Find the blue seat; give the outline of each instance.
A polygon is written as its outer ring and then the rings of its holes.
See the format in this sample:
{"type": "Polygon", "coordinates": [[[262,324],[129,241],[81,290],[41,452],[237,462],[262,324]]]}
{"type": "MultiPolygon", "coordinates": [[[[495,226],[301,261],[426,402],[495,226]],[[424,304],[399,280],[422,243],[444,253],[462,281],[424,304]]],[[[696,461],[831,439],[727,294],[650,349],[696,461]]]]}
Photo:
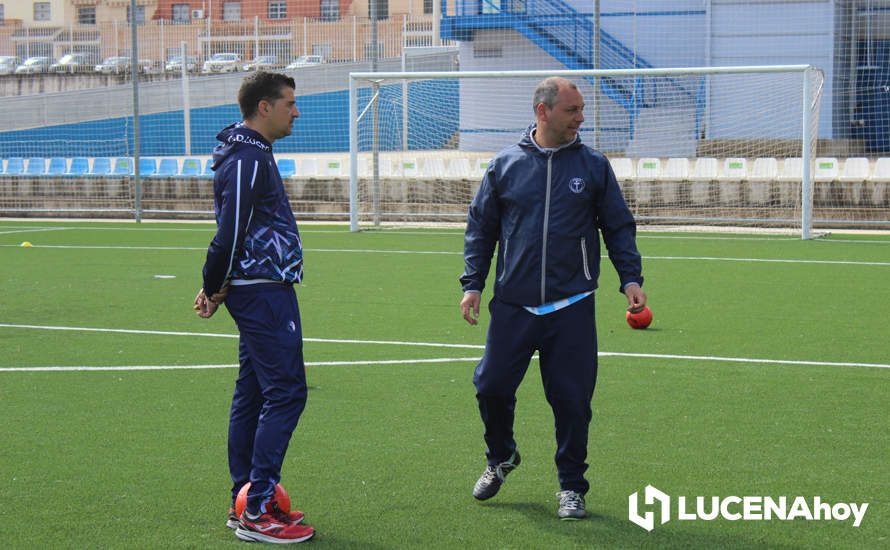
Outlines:
{"type": "Polygon", "coordinates": [[[205,177],[213,177],[214,173],[212,169],[213,161],[212,157],[211,159],[206,160],[204,171],[202,175],[205,177]]]}
{"type": "Polygon", "coordinates": [[[107,175],[111,174],[111,160],[107,157],[96,157],[93,162],[92,169],[90,172],[91,175],[107,175]]]}
{"type": "Polygon", "coordinates": [[[67,172],[67,164],[68,162],[66,158],[52,157],[49,162],[49,166],[47,170],[47,174],[56,176],[61,175],[65,175],[67,172]]]}
{"type": "Polygon", "coordinates": [[[67,175],[74,176],[81,176],[89,174],[89,160],[84,157],[76,157],[71,160],[70,166],[67,172],[67,175]]]}
{"type": "Polygon", "coordinates": [[[112,171],[112,175],[129,175],[133,174],[133,160],[128,157],[121,157],[116,159],[112,171]]]}
{"type": "Polygon", "coordinates": [[[282,178],[287,178],[296,175],[296,164],[294,159],[289,159],[285,158],[283,159],[278,159],[277,161],[279,172],[282,178]]]}
{"type": "Polygon", "coordinates": [[[24,159],[19,157],[8,158],[6,172],[4,172],[8,175],[20,175],[24,174],[24,159]]]}
{"type": "Polygon", "coordinates": [[[25,175],[46,175],[46,159],[41,157],[34,157],[28,159],[25,171],[25,175]]]}
{"type": "Polygon", "coordinates": [[[151,177],[156,175],[158,169],[157,164],[157,160],[154,158],[148,158],[142,157],[139,161],[140,177],[151,177]]]}
{"type": "Polygon", "coordinates": [[[180,174],[183,176],[196,177],[201,175],[201,164],[199,159],[192,158],[188,158],[183,161],[182,168],[180,174]]]}
{"type": "Polygon", "coordinates": [[[158,177],[171,177],[175,176],[179,173],[179,169],[178,160],[174,158],[162,158],[160,161],[157,174],[158,177]]]}

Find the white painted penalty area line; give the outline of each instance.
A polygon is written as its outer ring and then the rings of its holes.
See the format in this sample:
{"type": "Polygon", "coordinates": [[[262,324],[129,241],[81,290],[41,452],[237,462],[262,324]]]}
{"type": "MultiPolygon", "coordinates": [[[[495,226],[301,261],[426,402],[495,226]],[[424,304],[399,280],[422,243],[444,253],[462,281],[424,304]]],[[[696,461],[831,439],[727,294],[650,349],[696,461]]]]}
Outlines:
{"type": "MultiPolygon", "coordinates": [[[[847,367],[880,368],[890,368],[890,364],[851,362],[839,362],[730,357],[662,354],[650,354],[600,351],[598,355],[602,357],[622,357],[711,362],[726,362],[751,364],[847,367]]],[[[176,336],[232,338],[238,338],[238,334],[180,332],[176,331],[158,331],[127,329],[118,329],[8,324],[0,323],[0,328],[8,328],[115,333],[176,336]]],[[[377,340],[337,339],[305,338],[303,342],[356,344],[361,345],[388,345],[467,349],[484,349],[484,345],[377,340]]],[[[395,362],[406,361],[431,362],[466,361],[471,358],[448,359],[422,360],[400,360],[395,362]]],[[[332,362],[315,364],[389,364],[381,361],[369,361],[367,362],[332,362]]]]}
{"type": "MultiPolygon", "coordinates": [[[[235,369],[240,366],[236,364],[210,364],[206,365],[145,365],[123,366],[59,366],[0,368],[0,373],[5,372],[80,372],[135,371],[199,370],[228,369],[235,369]]],[[[329,366],[355,366],[378,365],[422,364],[437,363],[472,362],[478,362],[480,357],[471,357],[469,358],[443,358],[396,360],[331,361],[315,362],[305,362],[306,367],[329,366]]]]}

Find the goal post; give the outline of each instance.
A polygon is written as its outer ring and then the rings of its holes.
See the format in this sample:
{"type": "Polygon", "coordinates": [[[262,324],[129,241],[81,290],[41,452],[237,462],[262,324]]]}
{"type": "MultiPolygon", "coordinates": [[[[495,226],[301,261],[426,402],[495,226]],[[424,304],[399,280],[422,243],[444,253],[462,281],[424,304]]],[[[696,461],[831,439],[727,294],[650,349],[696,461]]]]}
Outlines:
{"type": "Polygon", "coordinates": [[[640,225],[773,228],[807,238],[812,237],[814,192],[813,183],[824,76],[820,69],[806,65],[597,70],[394,72],[354,72],[349,75],[350,228],[355,232],[364,224],[462,222],[490,157],[517,141],[533,119],[532,96],[536,84],[548,76],[563,76],[575,82],[585,98],[585,121],[580,132],[582,141],[608,156],[628,202],[640,225]]]}

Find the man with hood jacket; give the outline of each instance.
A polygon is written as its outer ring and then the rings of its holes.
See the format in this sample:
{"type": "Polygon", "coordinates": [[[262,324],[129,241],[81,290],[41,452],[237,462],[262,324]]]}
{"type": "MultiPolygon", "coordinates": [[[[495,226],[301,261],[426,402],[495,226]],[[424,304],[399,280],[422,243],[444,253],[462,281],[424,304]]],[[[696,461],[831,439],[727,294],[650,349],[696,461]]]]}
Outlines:
{"type": "Polygon", "coordinates": [[[217,232],[209,246],[203,272],[203,287],[196,297],[194,307],[200,317],[210,318],[223,302],[239,329],[239,372],[231,405],[228,440],[229,467],[232,480],[232,502],[227,523],[240,540],[297,544],[314,536],[314,528],[302,524],[303,512],[281,510],[274,497],[287,447],[306,403],[307,396],[300,316],[293,285],[302,281],[303,268],[302,247],[299,232],[272,151],[272,142],[291,134],[294,119],[300,117],[295,102],[295,80],[285,75],[260,71],[245,78],[237,96],[244,121],[225,127],[217,137],[220,143],[213,152],[214,192],[217,232]],[[234,513],[235,497],[249,481],[246,508],[240,516],[234,513]]]}
{"type": "Polygon", "coordinates": [[[463,318],[473,326],[478,322],[481,296],[497,244],[497,265],[485,353],[474,374],[478,405],[485,429],[487,467],[473,489],[474,497],[483,501],[496,495],[508,474],[521,463],[513,433],[516,393],[534,352],[538,351],[545,394],[554,414],[557,445],[555,459],[560,487],[557,517],[568,521],[585,517],[588,428],[592,415],[590,404],[597,376],[597,346],[593,294],[597,287],[600,260],[599,237],[600,231],[632,312],[641,311],[645,305],[641,259],[635,243],[636,226],[606,157],[581,143],[577,132],[583,122],[583,98],[575,83],[553,76],[538,84],[532,103],[536,118],[519,143],[501,152],[492,160],[469,210],[464,247],[465,270],[460,279],[465,293],[460,305],[463,318]]]}

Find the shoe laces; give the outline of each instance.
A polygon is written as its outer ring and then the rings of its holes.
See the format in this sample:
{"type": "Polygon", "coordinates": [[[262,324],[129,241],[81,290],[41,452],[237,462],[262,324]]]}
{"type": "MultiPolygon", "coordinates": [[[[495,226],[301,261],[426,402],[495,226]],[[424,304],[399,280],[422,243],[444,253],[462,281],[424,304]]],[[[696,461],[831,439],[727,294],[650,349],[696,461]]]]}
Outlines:
{"type": "Polygon", "coordinates": [[[584,507],[584,496],[574,491],[561,491],[556,494],[560,500],[560,507],[569,510],[577,510],[584,507]]]}

